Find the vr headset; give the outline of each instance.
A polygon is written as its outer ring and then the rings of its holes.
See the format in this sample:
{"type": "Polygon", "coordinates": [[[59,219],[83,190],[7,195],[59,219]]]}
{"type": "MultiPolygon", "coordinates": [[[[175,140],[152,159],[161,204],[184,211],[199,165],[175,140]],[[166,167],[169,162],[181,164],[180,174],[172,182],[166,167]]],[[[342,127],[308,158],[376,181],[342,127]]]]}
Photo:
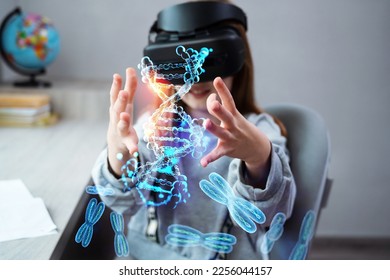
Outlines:
{"type": "MultiPolygon", "coordinates": [[[[160,12],[150,30],[148,44],[144,49],[144,56],[148,56],[152,60],[154,65],[177,65],[184,62],[176,53],[176,46],[183,45],[186,49],[191,48],[198,51],[203,47],[212,50],[202,66],[205,71],[200,77],[201,82],[213,80],[216,76],[225,77],[236,74],[243,66],[245,58],[245,45],[237,30],[231,26],[227,25],[223,25],[223,21],[231,21],[239,23],[247,30],[246,14],[238,7],[234,5],[211,1],[203,2],[190,2],[176,5],[165,9],[160,12]]],[[[175,74],[184,74],[184,68],[179,68],[171,69],[168,67],[160,67],[160,73],[164,75],[175,74]]],[[[168,81],[161,80],[162,83],[167,82],[177,85],[184,84],[183,79],[179,78],[175,78],[168,81]]]]}

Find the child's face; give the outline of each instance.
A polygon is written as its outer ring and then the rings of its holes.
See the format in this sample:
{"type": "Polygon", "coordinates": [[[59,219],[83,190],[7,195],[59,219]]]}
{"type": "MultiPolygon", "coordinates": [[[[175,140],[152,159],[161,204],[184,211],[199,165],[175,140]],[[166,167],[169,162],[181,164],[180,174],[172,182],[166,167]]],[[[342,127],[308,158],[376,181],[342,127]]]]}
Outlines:
{"type": "MultiPolygon", "coordinates": [[[[213,85],[213,80],[208,82],[202,82],[196,83],[191,87],[190,91],[183,96],[182,100],[188,107],[191,110],[207,111],[206,103],[208,96],[212,93],[217,93],[213,85]]],[[[233,76],[230,76],[223,79],[224,82],[229,90],[231,91],[233,83],[233,76]]]]}

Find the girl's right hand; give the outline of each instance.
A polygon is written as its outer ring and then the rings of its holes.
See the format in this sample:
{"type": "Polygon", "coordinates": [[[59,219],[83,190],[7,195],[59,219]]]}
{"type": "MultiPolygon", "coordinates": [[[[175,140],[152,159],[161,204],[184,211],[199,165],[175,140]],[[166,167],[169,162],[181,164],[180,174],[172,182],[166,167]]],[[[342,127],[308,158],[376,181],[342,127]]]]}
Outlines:
{"type": "Polygon", "coordinates": [[[118,74],[114,74],[113,81],[110,92],[110,103],[109,114],[110,118],[107,136],[108,152],[108,159],[110,167],[116,176],[120,176],[123,163],[127,161],[134,153],[138,151],[138,137],[134,128],[133,127],[133,120],[134,98],[135,92],[137,85],[137,80],[136,71],[132,68],[126,68],[126,82],[122,91],[122,77],[118,74]],[[123,157],[120,161],[117,157],[118,153],[122,153],[123,157]]]}

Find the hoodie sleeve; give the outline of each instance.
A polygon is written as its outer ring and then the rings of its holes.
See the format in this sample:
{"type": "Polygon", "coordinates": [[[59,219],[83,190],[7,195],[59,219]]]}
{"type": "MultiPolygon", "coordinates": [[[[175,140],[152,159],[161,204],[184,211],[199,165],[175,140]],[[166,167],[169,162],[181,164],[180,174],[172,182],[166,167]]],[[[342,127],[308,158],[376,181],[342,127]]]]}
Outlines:
{"type": "Polygon", "coordinates": [[[122,214],[125,213],[132,215],[137,212],[142,205],[139,201],[136,188],[130,190],[124,191],[124,184],[121,180],[116,178],[108,169],[108,164],[107,149],[104,149],[100,154],[94,165],[92,172],[92,177],[95,184],[100,187],[104,190],[108,190],[113,191],[113,194],[106,196],[100,195],[101,200],[110,208],[114,211],[122,214]]]}

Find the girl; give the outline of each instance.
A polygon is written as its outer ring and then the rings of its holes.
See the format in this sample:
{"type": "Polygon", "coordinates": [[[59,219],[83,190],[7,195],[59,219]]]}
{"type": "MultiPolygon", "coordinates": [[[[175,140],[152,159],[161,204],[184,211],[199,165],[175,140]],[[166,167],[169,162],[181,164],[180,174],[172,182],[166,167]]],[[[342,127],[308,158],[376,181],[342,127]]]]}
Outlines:
{"type": "MultiPolygon", "coordinates": [[[[124,84],[120,75],[114,74],[110,94],[110,119],[107,136],[107,147],[99,156],[93,170],[93,177],[95,184],[115,191],[115,196],[101,196],[104,203],[114,211],[124,214],[130,219],[127,230],[130,259],[258,259],[267,258],[261,252],[261,243],[265,233],[275,215],[280,212],[290,217],[293,207],[296,189],[293,177],[290,169],[284,128],[278,121],[254,105],[254,80],[252,60],[244,25],[236,21],[224,20],[215,25],[214,29],[233,28],[244,43],[244,64],[233,74],[217,77],[210,81],[203,81],[200,74],[200,82],[194,84],[178,103],[191,118],[203,118],[204,135],[209,141],[207,149],[199,160],[189,154],[179,159],[177,165],[181,174],[186,176],[185,183],[188,188],[188,195],[183,204],[174,199],[160,205],[151,203],[154,199],[151,191],[142,193],[144,200],[140,200],[140,192],[131,187],[124,192],[124,183],[121,177],[123,164],[135,155],[139,164],[143,166],[155,161],[156,156],[144,138],[144,125],[151,122],[149,118],[162,102],[156,94],[155,107],[140,117],[136,124],[133,124],[134,95],[137,85],[136,69],[127,68],[124,84]],[[201,180],[207,180],[212,172],[217,173],[227,181],[236,197],[242,198],[253,204],[265,214],[266,222],[257,225],[257,230],[251,234],[238,225],[225,205],[218,203],[205,194],[198,185],[201,180]],[[237,242],[230,253],[226,254],[200,246],[178,246],[167,242],[168,228],[172,225],[181,225],[192,228],[201,233],[224,232],[234,236],[237,242]],[[118,161],[118,155],[124,156],[118,161]]],[[[150,174],[156,183],[165,176],[162,172],[150,174]]],[[[191,9],[192,16],[201,18],[203,9],[191,9]]],[[[194,5],[194,1],[180,5],[194,5]]],[[[237,7],[227,3],[217,3],[224,5],[237,7]]],[[[203,1],[195,4],[208,3],[203,1]]],[[[160,33],[167,32],[159,29],[160,33]]]]}

